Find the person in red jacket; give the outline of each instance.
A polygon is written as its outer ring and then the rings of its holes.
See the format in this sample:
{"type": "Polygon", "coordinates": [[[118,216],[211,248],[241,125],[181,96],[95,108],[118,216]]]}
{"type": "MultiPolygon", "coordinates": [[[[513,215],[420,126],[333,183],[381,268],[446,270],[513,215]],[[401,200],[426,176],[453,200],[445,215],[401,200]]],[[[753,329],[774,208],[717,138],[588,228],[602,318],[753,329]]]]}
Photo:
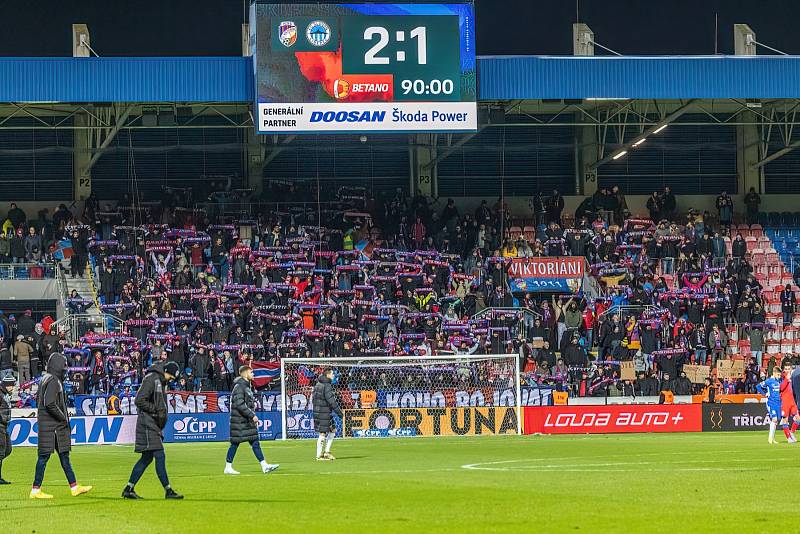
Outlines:
{"type": "Polygon", "coordinates": [[[415,247],[418,250],[422,249],[426,236],[426,228],[422,221],[418,216],[414,225],[412,225],[411,232],[415,247]]]}
{"type": "Polygon", "coordinates": [[[795,402],[791,378],[794,367],[790,361],[784,361],[782,379],[780,386],[781,408],[783,418],[781,422],[783,427],[784,434],[790,442],[796,442],[795,433],[800,423],[800,416],[798,413],[798,408],[795,402]],[[789,429],[789,423],[791,423],[791,427],[789,429]]]}
{"type": "Polygon", "coordinates": [[[595,315],[594,311],[591,306],[592,305],[587,305],[584,309],[582,313],[583,326],[586,333],[585,335],[587,340],[586,347],[591,349],[593,345],[593,332],[595,320],[595,315]]]}

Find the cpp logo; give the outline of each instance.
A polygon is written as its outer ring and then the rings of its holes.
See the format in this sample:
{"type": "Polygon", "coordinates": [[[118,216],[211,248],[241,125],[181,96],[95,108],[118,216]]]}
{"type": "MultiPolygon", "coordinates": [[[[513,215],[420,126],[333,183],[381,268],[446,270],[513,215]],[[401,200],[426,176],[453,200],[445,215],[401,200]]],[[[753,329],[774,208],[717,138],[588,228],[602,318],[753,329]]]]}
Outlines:
{"type": "Polygon", "coordinates": [[[174,421],[173,426],[174,429],[177,434],[209,434],[214,433],[217,425],[217,423],[213,421],[201,421],[194,417],[184,417],[174,421]]]}
{"type": "Polygon", "coordinates": [[[287,418],[287,427],[289,431],[309,431],[313,430],[313,418],[306,414],[300,413],[287,418]]]}
{"type": "Polygon", "coordinates": [[[268,419],[260,419],[260,417],[257,426],[259,431],[268,431],[272,426],[272,421],[268,419]]]}

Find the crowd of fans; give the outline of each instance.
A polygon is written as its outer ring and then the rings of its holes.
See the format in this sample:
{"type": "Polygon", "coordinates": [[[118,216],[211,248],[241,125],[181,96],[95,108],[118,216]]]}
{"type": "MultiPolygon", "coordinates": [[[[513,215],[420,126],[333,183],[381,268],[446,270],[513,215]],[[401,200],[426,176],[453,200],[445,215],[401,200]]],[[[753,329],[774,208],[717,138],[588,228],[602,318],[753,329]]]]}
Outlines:
{"type": "MultiPolygon", "coordinates": [[[[518,353],[526,385],[567,389],[574,395],[586,396],[753,392],[763,367],[762,354],[770,330],[762,287],[749,262],[745,242],[731,230],[732,203],[724,192],[717,201],[718,219],[693,211],[681,216],[669,187],[648,199],[649,219],[632,217],[619,189],[603,190],[583,201],[573,217],[564,215],[564,199],[557,193],[534,196],[528,216],[534,233],[511,233],[515,220],[501,200],[491,207],[485,200],[474,212],[462,213],[451,199],[443,206],[425,197],[409,198],[401,191],[376,200],[357,189],[341,189],[335,202],[295,210],[293,204],[319,195],[276,183],[267,195],[288,203],[264,206],[244,215],[224,204],[198,209],[180,191],[166,190],[161,204],[145,207],[124,200],[112,207],[90,200],[80,215],[62,205],[50,216],[45,209],[32,221],[12,203],[4,227],[11,236],[11,261],[57,253],[64,237],[71,243],[68,276],[92,276],[98,296],[72,293],[67,301],[71,312],[84,312],[97,302],[104,313],[117,317],[124,327],[112,333],[83,332],[77,341],[26,314],[12,319],[0,313],[0,370],[17,369],[24,389],[35,385],[44,357],[57,350],[67,354],[71,369],[68,381],[74,393],[107,393],[137,385],[148,365],[157,360],[175,361],[184,373],[177,389],[229,390],[241,363],[299,357],[518,353]],[[511,293],[506,269],[514,258],[575,255],[586,259],[587,275],[597,282],[578,294],[511,293]],[[704,384],[692,383],[682,369],[685,364],[709,364],[729,357],[729,338],[749,341],[750,355],[739,378],[719,380],[714,372],[704,377],[704,384]],[[18,240],[25,233],[22,257],[18,240]]],[[[784,321],[792,322],[794,294],[788,284],[782,293],[784,321]]]]}

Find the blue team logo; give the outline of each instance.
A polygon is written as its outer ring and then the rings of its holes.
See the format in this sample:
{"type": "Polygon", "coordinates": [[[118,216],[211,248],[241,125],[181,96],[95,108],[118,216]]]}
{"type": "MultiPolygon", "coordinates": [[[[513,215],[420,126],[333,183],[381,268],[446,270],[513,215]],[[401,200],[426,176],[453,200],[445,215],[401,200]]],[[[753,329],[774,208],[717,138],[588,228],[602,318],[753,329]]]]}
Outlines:
{"type": "Polygon", "coordinates": [[[282,21],[279,26],[279,40],[284,46],[288,48],[292,46],[296,43],[297,39],[297,27],[295,23],[291,21],[282,21]]]}
{"type": "Polygon", "coordinates": [[[317,20],[309,24],[306,31],[306,37],[310,44],[316,47],[321,47],[326,45],[330,41],[331,35],[331,30],[329,25],[323,21],[317,20]]]}

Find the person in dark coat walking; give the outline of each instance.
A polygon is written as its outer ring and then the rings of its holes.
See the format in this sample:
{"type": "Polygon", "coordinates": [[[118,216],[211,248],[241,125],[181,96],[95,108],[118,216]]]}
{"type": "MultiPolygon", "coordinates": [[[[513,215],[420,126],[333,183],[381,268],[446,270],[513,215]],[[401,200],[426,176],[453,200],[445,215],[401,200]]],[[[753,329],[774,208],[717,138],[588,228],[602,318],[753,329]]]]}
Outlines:
{"type": "Polygon", "coordinates": [[[336,430],[332,414],[336,414],[341,418],[343,414],[332,388],[333,370],[328,368],[318,378],[313,390],[312,397],[314,425],[315,429],[318,433],[316,460],[331,460],[335,459],[330,453],[336,430]]]}
{"type": "Polygon", "coordinates": [[[134,402],[138,412],[136,427],[135,452],[141,453],[141,457],[134,466],[128,484],[123,490],[122,497],[128,499],[142,499],[135,491],[135,486],[148,466],[155,460],[157,476],[165,490],[165,499],[183,499],[183,495],[177,493],[171,488],[167,474],[163,444],[163,429],[166,425],[168,417],[166,386],[169,381],[177,378],[180,372],[178,364],[172,361],[156,363],[150,367],[142,381],[134,402]]]}
{"type": "Polygon", "coordinates": [[[227,455],[224,474],[235,475],[241,474],[234,470],[232,464],[239,445],[244,442],[249,443],[257,459],[260,463],[263,473],[268,473],[277,469],[280,465],[276,464],[272,465],[267,463],[260,446],[258,430],[259,419],[255,412],[255,399],[250,384],[253,379],[253,372],[251,367],[244,365],[239,368],[239,376],[235,379],[230,398],[230,445],[227,455]]]}
{"type": "Polygon", "coordinates": [[[67,372],[67,360],[63,353],[51,353],[46,366],[46,370],[38,389],[38,458],[33,486],[30,495],[31,499],[50,499],[54,497],[41,491],[41,487],[44,477],[46,466],[52,453],[57,452],[62,467],[70,486],[72,496],[76,496],[89,492],[93,486],[83,486],[78,484],[70,461],[71,439],[70,423],[67,408],[66,396],[63,385],[67,372]]]}
{"type": "Polygon", "coordinates": [[[3,378],[0,382],[0,485],[6,485],[11,483],[2,478],[2,461],[12,453],[11,439],[7,429],[11,419],[11,394],[16,383],[15,377],[9,375],[3,378]]]}

